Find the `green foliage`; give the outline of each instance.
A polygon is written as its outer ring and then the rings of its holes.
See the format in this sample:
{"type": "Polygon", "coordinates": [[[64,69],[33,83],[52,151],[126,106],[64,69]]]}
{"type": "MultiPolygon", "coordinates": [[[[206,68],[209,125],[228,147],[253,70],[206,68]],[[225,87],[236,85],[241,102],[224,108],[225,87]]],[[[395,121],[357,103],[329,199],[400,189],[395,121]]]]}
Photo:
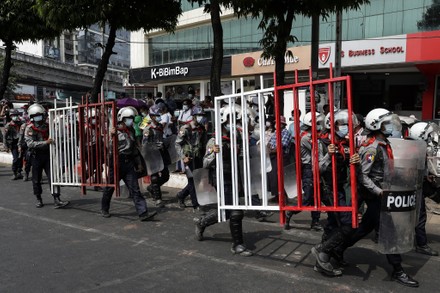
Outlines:
{"type": "Polygon", "coordinates": [[[61,31],[47,26],[45,21],[39,16],[33,8],[36,0],[2,0],[0,3],[0,39],[4,42],[8,40],[15,43],[27,40],[36,41],[41,39],[57,37],[61,31]]]}
{"type": "Polygon", "coordinates": [[[176,27],[178,17],[181,13],[180,1],[176,0],[150,0],[146,1],[133,0],[37,0],[36,8],[51,27],[71,30],[81,28],[86,28],[93,24],[98,23],[102,24],[106,23],[116,29],[125,29],[131,31],[142,29],[146,31],[157,29],[171,31],[176,27]]]}
{"type": "Polygon", "coordinates": [[[417,25],[420,30],[432,30],[437,29],[440,25],[440,0],[434,0],[432,6],[426,10],[421,21],[417,22],[417,25]]]}

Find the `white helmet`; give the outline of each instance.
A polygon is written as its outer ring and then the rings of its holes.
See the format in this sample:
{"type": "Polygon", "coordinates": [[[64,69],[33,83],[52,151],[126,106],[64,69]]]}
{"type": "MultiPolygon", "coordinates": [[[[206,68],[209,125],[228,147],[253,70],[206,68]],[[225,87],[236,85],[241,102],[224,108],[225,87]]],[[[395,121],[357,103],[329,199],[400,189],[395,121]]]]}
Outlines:
{"type": "MultiPolygon", "coordinates": [[[[305,114],[302,121],[303,124],[310,127],[312,126],[312,112],[309,112],[305,114]]],[[[324,121],[324,117],[321,113],[317,112],[316,113],[316,120],[317,124],[321,124],[322,125],[324,121]]]]}
{"type": "Polygon", "coordinates": [[[88,116],[89,118],[94,117],[96,117],[96,112],[95,108],[92,108],[88,110],[88,116]]]}
{"type": "Polygon", "coordinates": [[[242,116],[242,113],[241,106],[236,104],[231,105],[233,106],[227,105],[221,108],[220,113],[221,117],[220,118],[222,124],[228,121],[229,115],[231,115],[233,110],[234,112],[235,110],[236,120],[240,120],[242,116]]]}
{"type": "Polygon", "coordinates": [[[365,125],[366,129],[373,131],[380,130],[383,122],[390,119],[393,113],[385,109],[381,108],[377,108],[370,111],[365,118],[365,125]]]}
{"type": "MultiPolygon", "coordinates": [[[[348,120],[349,118],[348,111],[347,109],[343,109],[341,110],[335,111],[334,116],[334,122],[338,124],[339,125],[348,125],[348,120]]],[[[325,127],[328,129],[330,129],[330,114],[329,112],[326,116],[325,121],[325,127]]],[[[352,117],[353,127],[355,127],[360,124],[359,123],[357,118],[355,114],[353,112],[352,117]]]]}
{"type": "Polygon", "coordinates": [[[138,115],[138,113],[136,109],[130,106],[126,107],[124,107],[119,110],[117,116],[117,120],[121,122],[125,118],[131,117],[133,118],[138,115]]]}
{"type": "Polygon", "coordinates": [[[423,140],[429,142],[429,140],[438,143],[440,128],[437,124],[433,123],[421,122],[417,122],[419,123],[416,123],[410,128],[409,133],[409,137],[415,140],[423,140]]]}
{"type": "Polygon", "coordinates": [[[44,115],[46,112],[45,108],[42,105],[35,103],[36,104],[32,104],[28,109],[28,116],[32,118],[33,116],[40,115],[44,115]]]}

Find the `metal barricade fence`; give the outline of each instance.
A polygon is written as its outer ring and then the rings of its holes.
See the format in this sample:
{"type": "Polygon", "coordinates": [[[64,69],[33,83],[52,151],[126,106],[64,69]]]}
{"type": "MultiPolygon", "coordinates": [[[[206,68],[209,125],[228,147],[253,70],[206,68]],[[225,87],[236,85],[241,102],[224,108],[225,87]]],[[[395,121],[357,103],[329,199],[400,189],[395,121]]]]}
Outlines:
{"type": "MultiPolygon", "coordinates": [[[[240,93],[215,97],[215,143],[220,146],[220,151],[217,155],[216,162],[217,195],[218,199],[219,221],[226,221],[225,211],[234,209],[249,210],[279,210],[279,205],[269,205],[268,202],[267,182],[266,171],[268,167],[265,130],[266,120],[264,115],[258,113],[264,113],[265,95],[273,93],[273,88],[263,89],[240,93]],[[241,122],[235,111],[231,111],[229,116],[231,128],[229,133],[230,143],[230,153],[225,155],[222,145],[222,139],[224,139],[222,132],[221,113],[224,109],[225,105],[231,108],[239,107],[241,114],[241,122]],[[231,172],[232,186],[231,194],[225,194],[224,184],[225,176],[224,171],[225,165],[223,161],[224,157],[231,157],[231,170],[226,170],[231,172]],[[252,153],[253,157],[251,157],[251,150],[249,128],[252,123],[254,129],[259,129],[256,134],[260,139],[259,144],[251,147],[257,151],[252,153]],[[247,101],[252,98],[258,102],[251,110],[247,105],[247,101]],[[254,205],[252,196],[257,196],[261,197],[260,203],[254,205]],[[253,187],[253,183],[260,186],[258,195],[253,187]],[[254,162],[259,166],[251,166],[251,160],[254,162]],[[251,167],[254,167],[252,171],[260,171],[260,175],[258,172],[251,172],[251,167]],[[243,197],[242,201],[239,199],[243,197]]],[[[241,79],[241,88],[244,88],[243,83],[243,79],[241,79]]]]}
{"type": "MultiPolygon", "coordinates": [[[[330,109],[334,109],[335,103],[333,88],[336,83],[344,83],[346,92],[348,113],[349,113],[349,137],[350,157],[355,153],[352,113],[351,78],[347,76],[334,78],[330,66],[330,77],[322,80],[313,80],[311,70],[309,75],[310,81],[298,83],[298,73],[295,71],[295,83],[271,88],[215,97],[215,143],[220,146],[220,151],[216,156],[216,179],[219,221],[226,221],[225,210],[280,210],[280,221],[283,225],[285,221],[284,211],[311,211],[352,212],[352,226],[356,228],[358,224],[357,213],[357,198],[355,170],[355,166],[350,165],[351,206],[338,206],[338,199],[336,161],[335,156],[332,156],[333,205],[328,206],[321,204],[320,178],[318,144],[319,135],[316,126],[316,109],[314,87],[318,85],[326,85],[330,109]],[[281,113],[279,105],[279,95],[281,91],[289,91],[293,96],[293,102],[295,134],[295,141],[300,142],[299,97],[299,91],[308,88],[310,92],[310,105],[312,114],[312,165],[314,189],[314,205],[308,206],[303,205],[301,154],[300,143],[295,144],[295,174],[285,178],[281,132],[281,113]],[[274,93],[275,99],[276,137],[276,160],[278,183],[278,205],[269,205],[268,196],[268,184],[266,174],[268,172],[267,149],[268,138],[265,134],[266,120],[264,113],[264,95],[274,93]],[[251,163],[251,149],[249,131],[251,112],[246,102],[249,96],[256,96],[257,101],[258,123],[253,123],[259,127],[258,133],[260,140],[257,154],[260,165],[260,174],[255,177],[251,163]],[[292,197],[297,197],[297,205],[287,205],[285,190],[286,185],[295,186],[296,194],[292,197]],[[239,107],[241,113],[231,110],[229,117],[230,130],[227,134],[222,127],[222,114],[224,119],[227,107],[232,108],[239,107]],[[261,200],[257,205],[253,201],[256,191],[252,183],[261,182],[258,189],[261,200]],[[225,190],[225,173],[231,181],[232,190],[225,190]],[[222,143],[226,138],[230,147],[230,153],[224,153],[222,143]],[[224,157],[230,157],[230,161],[225,165],[224,157]]],[[[334,112],[330,110],[331,142],[335,144],[334,117],[334,112]]],[[[244,88],[242,79],[240,88],[244,88]]],[[[274,82],[276,85],[276,78],[274,74],[274,82]]]]}
{"type": "MultiPolygon", "coordinates": [[[[350,180],[351,204],[346,206],[338,206],[338,179],[336,157],[332,155],[332,205],[325,206],[322,202],[319,162],[319,156],[318,145],[319,135],[317,128],[315,87],[319,85],[327,86],[328,97],[330,113],[330,135],[331,143],[335,144],[334,112],[335,104],[335,99],[333,91],[334,86],[338,84],[346,90],[345,94],[347,101],[350,157],[356,152],[354,140],[351,83],[351,76],[333,77],[333,69],[330,65],[329,74],[329,78],[320,80],[313,80],[311,68],[309,71],[309,81],[298,83],[298,72],[295,70],[295,83],[288,85],[274,86],[275,98],[276,134],[277,138],[277,157],[278,165],[282,170],[283,162],[281,140],[281,129],[279,99],[279,92],[288,90],[293,92],[293,99],[295,123],[295,142],[301,142],[299,124],[300,126],[299,115],[298,93],[301,88],[308,87],[310,92],[310,110],[312,114],[312,162],[313,184],[313,195],[314,203],[311,207],[303,205],[302,181],[302,169],[300,157],[301,149],[300,143],[295,144],[296,163],[297,201],[297,205],[288,205],[284,195],[284,186],[287,181],[295,179],[293,178],[284,178],[283,172],[278,173],[278,191],[280,210],[280,221],[283,225],[285,221],[285,215],[284,211],[315,211],[338,212],[351,212],[352,216],[352,226],[357,228],[358,224],[357,212],[358,212],[357,194],[356,173],[355,166],[350,164],[350,180]]],[[[276,75],[274,75],[274,82],[276,85],[276,75]]]]}
{"type": "Polygon", "coordinates": [[[78,110],[78,106],[73,105],[71,98],[66,101],[65,107],[58,107],[57,103],[55,100],[54,108],[49,110],[49,136],[53,139],[53,143],[50,145],[51,175],[51,188],[53,193],[53,186],[81,186],[81,179],[77,171],[79,166],[78,149],[79,149],[78,140],[78,129],[76,121],[78,110]]]}
{"type": "Polygon", "coordinates": [[[51,189],[54,186],[76,186],[81,187],[82,194],[86,194],[86,187],[114,187],[116,191],[116,196],[119,196],[119,177],[117,165],[118,159],[117,140],[117,136],[110,137],[109,131],[113,125],[116,125],[116,103],[101,101],[97,103],[88,103],[88,99],[82,105],[73,105],[71,98],[66,101],[65,107],[59,108],[55,101],[54,109],[49,109],[49,135],[54,140],[50,147],[51,161],[51,189]],[[112,165],[115,166],[113,174],[109,172],[110,160],[112,165]]]}

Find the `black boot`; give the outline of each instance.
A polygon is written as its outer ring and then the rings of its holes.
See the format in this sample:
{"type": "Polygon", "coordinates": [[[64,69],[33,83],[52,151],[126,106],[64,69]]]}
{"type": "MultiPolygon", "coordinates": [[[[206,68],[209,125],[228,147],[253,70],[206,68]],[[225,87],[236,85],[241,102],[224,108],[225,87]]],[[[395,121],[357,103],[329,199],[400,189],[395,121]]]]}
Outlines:
{"type": "Polygon", "coordinates": [[[150,189],[152,193],[152,196],[155,202],[156,207],[161,208],[165,207],[162,201],[162,194],[160,188],[161,187],[157,184],[152,184],[150,189]]]}
{"type": "Polygon", "coordinates": [[[401,270],[395,270],[392,274],[392,279],[405,286],[412,287],[419,287],[419,282],[413,279],[402,270],[404,269],[399,269],[401,270]]]}
{"type": "Polygon", "coordinates": [[[18,176],[17,172],[14,172],[14,174],[11,178],[11,180],[18,180],[18,176]]]}
{"type": "Polygon", "coordinates": [[[195,226],[195,239],[199,241],[203,241],[203,235],[205,228],[218,222],[218,215],[217,210],[210,210],[206,215],[199,218],[194,218],[195,226]]]}
{"type": "Polygon", "coordinates": [[[22,179],[23,179],[23,176],[20,170],[17,174],[17,180],[22,179]]]}
{"type": "Polygon", "coordinates": [[[244,244],[243,238],[242,223],[243,215],[243,211],[237,211],[233,210],[235,211],[231,211],[231,215],[229,223],[230,225],[230,230],[233,241],[232,248],[231,246],[231,251],[233,254],[237,254],[241,256],[252,256],[253,252],[247,249],[244,244]]]}
{"type": "Polygon", "coordinates": [[[38,208],[42,208],[44,205],[42,200],[41,195],[36,195],[37,200],[36,203],[36,207],[38,208]]]}
{"type": "Polygon", "coordinates": [[[314,268],[315,271],[323,273],[329,276],[338,276],[342,275],[342,271],[338,269],[334,269],[331,263],[330,262],[330,255],[326,253],[322,250],[322,248],[321,244],[319,244],[311,248],[311,253],[315,256],[316,260],[316,264],[314,268]]]}
{"type": "Polygon", "coordinates": [[[54,207],[55,209],[62,208],[66,206],[71,202],[68,201],[63,201],[61,200],[59,195],[54,195],[54,207]]]}
{"type": "Polygon", "coordinates": [[[291,228],[290,223],[290,221],[293,215],[300,213],[299,211],[286,211],[285,213],[286,217],[286,221],[284,225],[284,228],[285,230],[289,230],[291,228]]]}

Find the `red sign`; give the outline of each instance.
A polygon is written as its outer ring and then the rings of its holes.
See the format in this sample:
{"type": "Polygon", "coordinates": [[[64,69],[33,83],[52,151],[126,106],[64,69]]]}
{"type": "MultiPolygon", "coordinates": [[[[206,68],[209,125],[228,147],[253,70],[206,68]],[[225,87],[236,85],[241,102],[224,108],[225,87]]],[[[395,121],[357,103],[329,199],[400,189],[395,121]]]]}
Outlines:
{"type": "Polygon", "coordinates": [[[319,60],[322,65],[325,65],[328,61],[330,57],[331,49],[331,47],[321,47],[323,48],[319,48],[319,60]]]}
{"type": "Polygon", "coordinates": [[[252,67],[254,65],[255,61],[255,59],[251,57],[245,57],[247,58],[243,59],[243,65],[246,67],[252,67]]]}

